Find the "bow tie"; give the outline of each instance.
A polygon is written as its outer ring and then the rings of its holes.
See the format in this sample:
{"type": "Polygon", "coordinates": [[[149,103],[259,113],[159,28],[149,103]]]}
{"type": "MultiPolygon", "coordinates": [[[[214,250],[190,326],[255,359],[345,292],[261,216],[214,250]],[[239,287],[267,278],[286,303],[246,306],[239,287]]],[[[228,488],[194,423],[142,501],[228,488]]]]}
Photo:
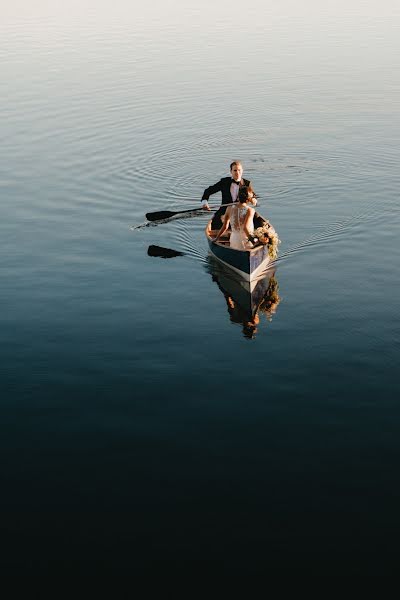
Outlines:
{"type": "Polygon", "coordinates": [[[231,183],[233,183],[237,185],[240,185],[240,181],[236,181],[233,179],[231,179],[231,183]]]}

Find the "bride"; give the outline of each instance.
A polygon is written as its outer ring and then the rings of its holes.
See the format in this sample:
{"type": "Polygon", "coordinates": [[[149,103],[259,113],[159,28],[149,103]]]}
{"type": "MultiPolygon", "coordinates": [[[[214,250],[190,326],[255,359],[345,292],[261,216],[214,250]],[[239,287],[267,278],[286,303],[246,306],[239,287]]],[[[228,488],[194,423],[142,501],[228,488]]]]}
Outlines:
{"type": "Polygon", "coordinates": [[[246,205],[246,202],[252,199],[254,194],[250,186],[244,186],[239,189],[238,201],[235,204],[228,206],[224,216],[223,224],[217,235],[213,241],[216,243],[228,228],[231,223],[230,247],[239,250],[249,250],[254,246],[248,239],[252,234],[254,229],[253,218],[255,213],[254,209],[246,205]]]}

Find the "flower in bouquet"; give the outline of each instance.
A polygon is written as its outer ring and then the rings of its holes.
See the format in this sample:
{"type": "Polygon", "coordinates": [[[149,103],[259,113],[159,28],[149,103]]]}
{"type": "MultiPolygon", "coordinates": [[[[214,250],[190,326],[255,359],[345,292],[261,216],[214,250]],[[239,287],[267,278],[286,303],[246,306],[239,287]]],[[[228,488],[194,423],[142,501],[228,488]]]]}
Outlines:
{"type": "Polygon", "coordinates": [[[256,244],[268,245],[268,251],[269,257],[273,260],[277,257],[278,251],[278,246],[280,242],[279,238],[275,230],[269,222],[270,221],[266,221],[262,226],[255,229],[252,235],[251,241],[256,244]]]}

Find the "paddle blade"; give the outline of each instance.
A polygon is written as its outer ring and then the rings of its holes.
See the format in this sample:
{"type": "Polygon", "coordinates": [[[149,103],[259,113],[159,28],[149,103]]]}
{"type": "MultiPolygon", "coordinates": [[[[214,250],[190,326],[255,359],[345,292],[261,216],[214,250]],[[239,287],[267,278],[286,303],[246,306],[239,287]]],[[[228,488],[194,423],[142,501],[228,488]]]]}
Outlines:
{"type": "Polygon", "coordinates": [[[150,245],[148,248],[148,255],[154,257],[158,257],[166,259],[184,255],[184,253],[179,251],[175,251],[175,250],[154,245],[150,245]]]}
{"type": "Polygon", "coordinates": [[[189,209],[178,211],[159,211],[148,213],[146,213],[146,219],[149,221],[165,220],[178,215],[192,213],[197,214],[203,210],[202,206],[197,208],[189,209]]]}
{"type": "Polygon", "coordinates": [[[167,219],[172,217],[176,215],[177,214],[176,212],[168,211],[160,211],[156,212],[146,213],[146,219],[149,221],[154,221],[167,219]]]}

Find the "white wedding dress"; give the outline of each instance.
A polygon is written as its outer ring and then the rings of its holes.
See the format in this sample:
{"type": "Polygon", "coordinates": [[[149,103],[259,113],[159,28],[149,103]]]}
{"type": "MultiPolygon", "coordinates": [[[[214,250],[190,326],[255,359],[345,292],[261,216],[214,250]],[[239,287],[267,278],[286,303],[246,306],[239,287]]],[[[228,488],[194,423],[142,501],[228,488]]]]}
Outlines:
{"type": "MultiPolygon", "coordinates": [[[[230,247],[239,250],[250,250],[254,245],[248,241],[247,236],[244,230],[244,225],[248,211],[251,209],[247,206],[235,205],[231,209],[230,222],[231,226],[230,247]]],[[[252,224],[249,229],[251,234],[253,230],[252,224]]]]}

